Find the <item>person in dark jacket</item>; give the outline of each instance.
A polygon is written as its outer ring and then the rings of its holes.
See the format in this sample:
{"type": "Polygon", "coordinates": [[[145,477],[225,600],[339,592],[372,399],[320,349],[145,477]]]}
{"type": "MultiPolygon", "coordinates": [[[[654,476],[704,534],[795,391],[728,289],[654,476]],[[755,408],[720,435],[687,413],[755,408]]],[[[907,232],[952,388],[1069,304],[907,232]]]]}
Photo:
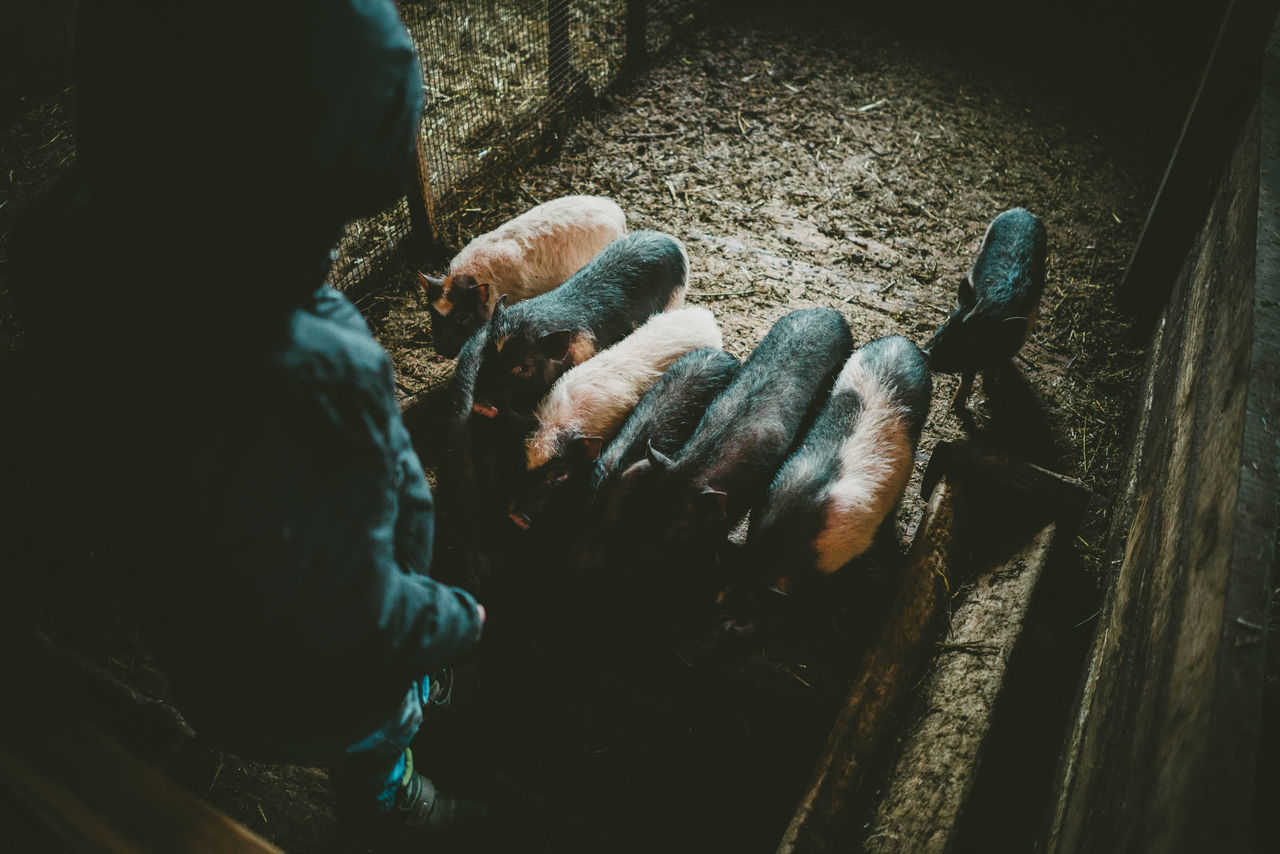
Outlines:
{"type": "Polygon", "coordinates": [[[391,362],[351,302],[322,281],[343,223],[386,206],[405,190],[422,101],[421,76],[413,48],[391,0],[337,0],[205,3],[128,0],[83,6],[77,36],[80,89],[78,138],[90,213],[84,231],[96,276],[75,301],[98,377],[112,386],[112,408],[99,419],[121,464],[124,559],[131,567],[147,636],[181,707],[198,730],[246,756],[296,762],[329,760],[343,812],[377,823],[438,829],[458,819],[458,805],[417,772],[408,746],[430,704],[440,700],[442,670],[468,653],[479,639],[485,612],[469,594],[431,580],[433,498],[399,414],[391,362]]]}

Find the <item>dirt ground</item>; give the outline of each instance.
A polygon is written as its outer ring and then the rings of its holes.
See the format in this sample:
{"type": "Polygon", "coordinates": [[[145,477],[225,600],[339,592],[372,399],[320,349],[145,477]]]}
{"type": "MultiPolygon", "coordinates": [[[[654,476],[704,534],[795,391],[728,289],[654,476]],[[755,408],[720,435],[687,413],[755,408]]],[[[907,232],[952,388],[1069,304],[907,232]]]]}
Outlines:
{"type": "MultiPolygon", "coordinates": [[[[979,382],[967,421],[946,408],[957,378],[939,375],[914,477],[899,515],[899,539],[904,548],[920,516],[919,475],[937,441],[970,435],[1085,482],[1095,496],[1079,534],[1078,571],[1086,581],[1100,575],[1110,496],[1119,468],[1143,352],[1108,299],[1137,236],[1161,164],[1143,144],[1140,123],[1075,95],[1049,75],[943,38],[920,38],[882,25],[769,17],[713,21],[663,56],[652,70],[606,100],[550,160],[496,181],[488,199],[463,220],[477,234],[536,203],[568,193],[608,194],[627,211],[630,227],[662,230],[684,240],[693,263],[688,304],[709,306],[723,326],[727,350],[744,358],[780,315],[799,307],[834,306],[850,321],[857,343],[896,332],[922,343],[949,311],[990,218],[1018,204],[1044,218],[1049,234],[1049,278],[1036,331],[1011,372],[979,382]]],[[[461,674],[460,707],[448,723],[425,735],[420,763],[447,783],[514,803],[522,818],[471,850],[768,851],[776,845],[854,667],[867,604],[849,603],[810,636],[792,636],[782,650],[754,649],[735,662],[693,667],[674,647],[639,651],[609,634],[609,620],[522,622],[518,630],[496,626],[474,665],[461,674]]],[[[289,851],[364,851],[336,825],[324,770],[271,766],[241,760],[197,739],[141,751],[187,787],[289,851]]],[[[29,594],[51,634],[128,683],[158,694],[163,686],[109,584],[100,583],[89,603],[57,583],[29,594]]],[[[440,388],[453,368],[431,351],[426,305],[405,268],[389,288],[360,304],[396,361],[405,402],[440,388]]],[[[1084,642],[1092,630],[1087,595],[1064,620],[1084,642]]],[[[20,178],[60,165],[52,153],[20,178]]]]}

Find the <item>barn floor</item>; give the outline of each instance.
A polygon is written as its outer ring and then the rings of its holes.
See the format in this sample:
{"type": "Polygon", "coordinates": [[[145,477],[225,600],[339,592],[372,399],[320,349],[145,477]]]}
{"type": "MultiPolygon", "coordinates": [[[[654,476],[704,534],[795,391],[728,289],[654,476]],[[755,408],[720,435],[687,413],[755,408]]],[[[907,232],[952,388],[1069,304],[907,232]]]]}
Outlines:
{"type": "MultiPolygon", "coordinates": [[[[490,199],[463,222],[475,234],[538,202],[569,193],[609,194],[628,212],[630,227],[664,230],[685,240],[693,264],[688,303],[710,307],[724,328],[727,349],[744,358],[776,318],[797,307],[836,306],[850,320],[856,343],[897,332],[921,343],[947,314],[989,219],[1007,207],[1024,205],[1047,221],[1050,244],[1049,277],[1038,328],[1013,370],[979,382],[967,420],[947,411],[956,378],[939,377],[915,475],[899,517],[899,540],[904,549],[920,516],[919,475],[936,441],[969,435],[1085,482],[1095,496],[1077,542],[1078,590],[1052,618],[1060,646],[1084,645],[1092,630],[1092,580],[1101,572],[1108,515],[1143,354],[1109,300],[1151,199],[1163,154],[1144,146],[1140,117],[1085,98],[1049,72],[1009,63],[949,38],[908,37],[884,25],[767,16],[714,21],[668,53],[633,85],[609,97],[549,161],[495,182],[490,199]]],[[[786,824],[852,674],[888,579],[883,568],[854,585],[859,597],[837,603],[765,646],[710,655],[693,640],[650,628],[666,624],[661,594],[633,600],[542,592],[537,614],[502,603],[493,609],[485,644],[460,677],[458,709],[423,736],[419,762],[447,785],[482,792],[510,813],[494,840],[458,842],[464,850],[771,851],[786,824]]],[[[362,845],[335,825],[325,773],[320,769],[271,766],[240,760],[196,739],[162,743],[132,745],[187,787],[289,851],[363,851],[362,845]]],[[[163,697],[163,687],[110,583],[66,581],[84,554],[42,557],[63,579],[23,591],[53,636],[141,690],[163,697]]],[[[395,359],[406,402],[442,387],[452,368],[432,353],[425,307],[407,271],[361,306],[395,359]]],[[[1068,666],[1063,684],[1041,686],[1062,713],[1074,681],[1068,666]]],[[[1051,717],[1036,738],[1051,751],[1061,730],[1051,717]]]]}

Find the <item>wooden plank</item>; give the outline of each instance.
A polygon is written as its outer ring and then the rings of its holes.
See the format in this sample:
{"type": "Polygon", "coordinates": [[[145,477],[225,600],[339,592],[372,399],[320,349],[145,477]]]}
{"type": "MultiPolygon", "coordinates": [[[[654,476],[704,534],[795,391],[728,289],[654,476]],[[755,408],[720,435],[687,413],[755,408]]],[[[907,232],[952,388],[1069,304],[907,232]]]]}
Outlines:
{"type": "Polygon", "coordinates": [[[1004,453],[971,441],[957,442],[941,442],[935,448],[922,478],[922,494],[931,494],[941,476],[945,473],[954,481],[959,476],[978,478],[991,487],[997,487],[1028,498],[1034,502],[1052,507],[1069,518],[1083,511],[1088,494],[1079,481],[1037,466],[1020,463],[1004,453]]]}
{"type": "MultiPolygon", "coordinates": [[[[838,716],[806,790],[777,850],[781,854],[847,850],[855,836],[856,819],[871,809],[876,769],[896,736],[897,716],[934,649],[933,642],[941,633],[954,591],[976,574],[1044,559],[1054,536],[1044,531],[1082,507],[1086,496],[1079,484],[967,443],[943,443],[936,447],[924,480],[931,494],[903,569],[901,583],[886,615],[883,632],[864,658],[857,677],[838,716]]],[[[954,797],[951,831],[958,817],[971,780],[947,794],[954,797]]],[[[922,825],[938,818],[929,813],[917,817],[922,825]]],[[[1028,575],[1028,584],[1038,577],[1039,569],[1028,575]]]]}
{"type": "Polygon", "coordinates": [[[1116,293],[1119,304],[1131,313],[1147,319],[1157,315],[1167,299],[1182,262],[1186,246],[1191,242],[1212,200],[1218,178],[1230,156],[1235,141],[1255,101],[1263,46],[1275,20],[1277,4],[1271,0],[1233,0],[1227,8],[1209,59],[1131,259],[1116,293]]]}
{"type": "Polygon", "coordinates": [[[27,811],[63,845],[75,852],[109,851],[114,852],[142,852],[142,848],[82,800],[52,777],[0,742],[0,782],[8,788],[27,811]]]}
{"type": "Polygon", "coordinates": [[[1059,525],[1051,522],[1037,533],[1024,549],[997,570],[984,573],[952,617],[935,665],[921,687],[923,714],[907,726],[901,738],[905,745],[885,776],[885,786],[862,844],[863,852],[919,854],[952,850],[963,813],[978,774],[984,746],[994,718],[1012,655],[1023,633],[1034,592],[1059,544],[1059,525]]]}
{"type": "Polygon", "coordinates": [[[72,851],[275,852],[279,849],[176,784],[84,721],[87,708],[97,717],[170,730],[175,738],[190,737],[185,721],[158,713],[153,704],[86,662],[64,656],[35,627],[29,617],[8,602],[0,611],[0,677],[11,701],[0,706],[0,784],[11,790],[19,802],[72,851]]]}
{"type": "Polygon", "coordinates": [[[276,847],[176,785],[95,730],[82,726],[61,724],[56,717],[48,717],[19,732],[10,732],[0,744],[0,781],[17,795],[45,825],[75,850],[123,852],[148,851],[183,852],[280,852],[276,847]]]}
{"type": "Polygon", "coordinates": [[[1251,754],[1256,749],[1264,659],[1261,637],[1267,577],[1274,563],[1275,518],[1274,433],[1255,431],[1253,458],[1245,453],[1246,422],[1275,415],[1275,296],[1254,291],[1255,263],[1267,266],[1257,250],[1266,237],[1259,229],[1259,118],[1256,109],[1245,124],[1208,216],[1190,249],[1150,350],[1148,378],[1124,502],[1115,512],[1118,574],[1103,609],[1076,720],[1068,740],[1043,847],[1047,851],[1117,850],[1148,851],[1246,850],[1253,782],[1251,754]],[[1255,301],[1270,302],[1272,311],[1255,314],[1255,301]],[[1239,536],[1245,527],[1251,530],[1252,548],[1239,536]],[[1270,472],[1257,457],[1271,454],[1270,472]]]}
{"type": "MultiPolygon", "coordinates": [[[[1259,177],[1252,324],[1244,425],[1231,571],[1226,592],[1226,641],[1222,648],[1214,717],[1225,731],[1211,787],[1233,789],[1242,775],[1256,786],[1259,776],[1277,780],[1276,768],[1255,769],[1265,712],[1266,636],[1273,589],[1280,583],[1280,571],[1277,567],[1277,543],[1280,530],[1280,29],[1272,30],[1265,56],[1259,113],[1259,177]]],[[[1280,717],[1271,717],[1272,739],[1276,738],[1280,717]]]]}

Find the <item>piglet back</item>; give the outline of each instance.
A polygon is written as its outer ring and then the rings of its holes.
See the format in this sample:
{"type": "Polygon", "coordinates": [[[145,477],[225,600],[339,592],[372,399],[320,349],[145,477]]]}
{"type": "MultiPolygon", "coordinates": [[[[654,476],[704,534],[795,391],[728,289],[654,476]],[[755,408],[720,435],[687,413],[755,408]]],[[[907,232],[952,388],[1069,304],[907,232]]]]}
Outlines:
{"type": "Polygon", "coordinates": [[[932,383],[928,361],[914,343],[900,335],[893,335],[870,342],[858,350],[855,356],[869,378],[884,394],[888,404],[901,410],[902,416],[910,431],[913,445],[918,441],[931,403],[932,383]]]}
{"type": "Polygon", "coordinates": [[[596,492],[606,489],[613,476],[645,456],[649,444],[665,455],[675,455],[689,438],[709,405],[738,375],[741,365],[736,358],[720,349],[703,348],[687,354],[673,364],[643,396],[617,436],[603,452],[594,469],[592,488],[596,492]]]}
{"type": "Polygon", "coordinates": [[[527,443],[531,470],[546,462],[555,449],[554,435],[567,431],[611,439],[643,395],[673,363],[691,351],[722,346],[722,335],[713,315],[706,308],[692,307],[654,315],[635,332],[593,358],[570,370],[558,380],[539,405],[536,414],[538,427],[527,443]]]}
{"type": "Polygon", "coordinates": [[[836,379],[830,396],[799,448],[780,469],[755,520],[748,544],[761,577],[771,579],[809,572],[832,573],[868,549],[879,529],[896,507],[909,479],[919,438],[930,403],[932,386],[926,358],[912,342],[895,335],[868,343],[851,355],[836,379]]]}
{"type": "Polygon", "coordinates": [[[1018,311],[1027,311],[1039,300],[1045,283],[1047,238],[1045,226],[1039,218],[1025,209],[1018,207],[1003,212],[992,221],[988,228],[978,255],[971,269],[969,278],[979,305],[992,304],[1018,311]]]}
{"type": "MultiPolygon", "coordinates": [[[[707,411],[692,440],[677,460],[694,471],[714,464],[714,458],[731,451],[737,437],[751,443],[753,433],[771,431],[786,445],[819,406],[835,375],[853,348],[850,327],[839,312],[831,309],[801,309],[780,317],[747,359],[736,379],[707,411]]],[[[777,441],[769,442],[771,452],[776,450],[777,441]]],[[[768,466],[768,457],[760,461],[768,466]]]]}
{"type": "Polygon", "coordinates": [[[689,260],[683,242],[662,232],[642,230],[626,234],[612,242],[590,263],[549,296],[562,295],[565,307],[589,320],[598,341],[606,347],[622,337],[654,314],[676,307],[682,303],[688,280],[689,260]]]}
{"type": "Polygon", "coordinates": [[[613,240],[626,232],[625,214],[616,203],[606,197],[575,195],[552,200],[539,205],[471,241],[450,263],[450,274],[465,273],[477,281],[493,284],[489,299],[490,310],[500,294],[508,294],[508,304],[542,293],[561,284],[582,268],[613,240]]]}

